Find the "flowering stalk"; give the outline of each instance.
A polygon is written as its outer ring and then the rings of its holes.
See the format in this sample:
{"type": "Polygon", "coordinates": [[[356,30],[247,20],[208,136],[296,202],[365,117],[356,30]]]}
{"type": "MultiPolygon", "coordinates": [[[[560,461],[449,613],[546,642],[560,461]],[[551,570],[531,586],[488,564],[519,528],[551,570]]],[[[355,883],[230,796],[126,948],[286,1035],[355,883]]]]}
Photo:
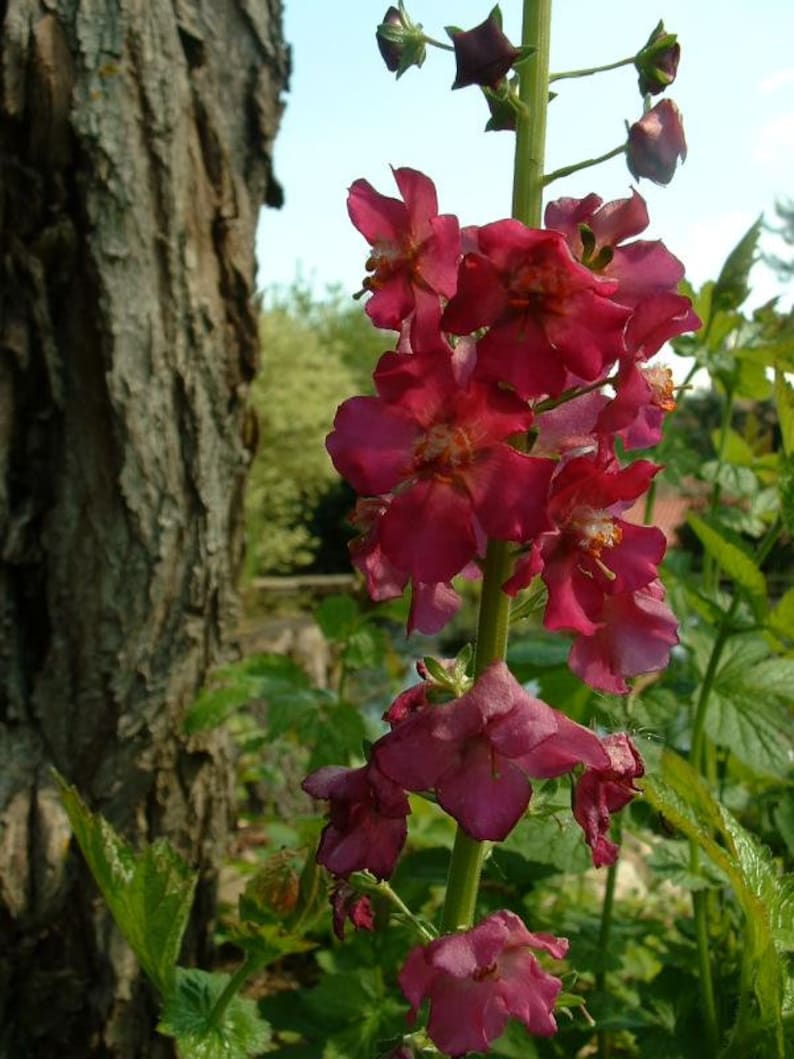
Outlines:
{"type": "MultiPolygon", "coordinates": [[[[541,224],[548,94],[551,0],[524,0],[523,13],[522,47],[536,49],[520,70],[519,98],[524,105],[517,117],[512,216],[532,228],[541,224]]],[[[478,621],[474,674],[476,679],[488,665],[506,657],[511,598],[501,589],[510,575],[512,563],[508,542],[491,539],[487,547],[478,621]]],[[[448,931],[471,926],[486,845],[473,839],[458,825],[451,859],[442,919],[442,931],[448,931]]]]}

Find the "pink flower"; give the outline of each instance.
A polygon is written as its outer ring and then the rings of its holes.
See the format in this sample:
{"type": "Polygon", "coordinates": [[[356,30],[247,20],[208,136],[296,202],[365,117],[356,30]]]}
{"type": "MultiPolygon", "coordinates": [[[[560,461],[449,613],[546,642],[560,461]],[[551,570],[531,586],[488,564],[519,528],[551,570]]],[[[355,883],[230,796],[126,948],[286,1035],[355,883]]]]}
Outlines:
{"type": "Polygon", "coordinates": [[[635,591],[654,580],[666,546],[664,534],[656,527],[637,526],[620,519],[620,513],[645,491],[659,467],[647,461],[638,461],[621,470],[610,461],[576,456],[564,464],[552,483],[549,512],[558,529],[558,533],[546,535],[542,541],[543,579],[550,593],[543,623],[551,630],[573,630],[590,636],[597,630],[605,596],[635,591]]]}
{"type": "Polygon", "coordinates": [[[681,112],[672,100],[664,99],[650,110],[630,128],[626,149],[628,168],[635,179],[647,178],[658,184],[665,185],[670,183],[674,175],[679,159],[683,162],[688,154],[681,112]]]}
{"type": "MultiPolygon", "coordinates": [[[[400,597],[410,580],[411,586],[411,603],[407,624],[407,634],[418,631],[433,636],[442,629],[460,608],[462,599],[449,582],[424,582],[412,580],[407,572],[398,570],[383,553],[380,541],[381,517],[389,507],[392,497],[359,499],[350,520],[361,534],[349,543],[352,564],[364,574],[370,599],[379,602],[400,597]]],[[[464,577],[475,578],[480,576],[479,569],[470,564],[460,572],[464,577]]]]}
{"type": "Polygon", "coordinates": [[[563,232],[574,256],[597,274],[617,282],[612,300],[634,310],[627,326],[625,337],[627,351],[634,356],[649,357],[671,338],[699,327],[701,322],[692,309],[690,300],[677,292],[677,287],[684,275],[684,265],[659,241],[637,240],[630,242],[626,240],[644,230],[649,223],[645,202],[637,192],[632,192],[632,197],[603,204],[598,195],[590,195],[583,199],[563,198],[549,204],[544,215],[547,227],[563,232]]]}
{"type": "Polygon", "coordinates": [[[675,388],[671,370],[663,366],[644,366],[628,360],[621,367],[616,384],[616,396],[604,406],[598,417],[597,428],[600,432],[613,434],[620,437],[627,451],[655,446],[661,439],[664,416],[676,407],[674,396],[675,388]]]}
{"type": "Polygon", "coordinates": [[[532,538],[546,528],[545,500],[553,462],[520,454],[506,442],[513,434],[527,431],[533,412],[515,394],[461,372],[455,358],[437,354],[385,354],[382,358],[374,375],[379,397],[354,397],[341,405],[326,444],[336,468],[361,495],[394,494],[379,520],[377,535],[380,556],[394,569],[421,583],[446,583],[480,553],[483,532],[496,539],[520,541],[532,538]]]}
{"type": "Polygon", "coordinates": [[[561,233],[530,229],[515,220],[503,220],[481,227],[477,234],[479,251],[465,254],[460,265],[457,292],[443,312],[442,327],[453,334],[466,335],[486,326],[489,330],[477,345],[477,375],[511,384],[523,398],[563,392],[569,374],[587,382],[597,380],[607,366],[623,352],[622,336],[630,311],[611,300],[617,284],[600,278],[574,260],[561,233]]]}
{"type": "Polygon", "coordinates": [[[557,959],[564,958],[568,948],[567,940],[549,935],[530,933],[518,916],[509,911],[499,911],[487,917],[472,929],[443,937],[410,951],[399,977],[401,987],[412,1008],[408,1018],[412,1022],[425,999],[430,1003],[428,1034],[439,1050],[449,1056],[460,1057],[470,1052],[488,1051],[492,1042],[502,1035],[509,1017],[517,1018],[534,1035],[551,1036],[558,1030],[552,1011],[562,987],[561,981],[543,970],[530,950],[545,951],[557,959]]]}
{"type": "Polygon", "coordinates": [[[329,821],[322,833],[316,859],[336,876],[346,877],[354,871],[367,870],[380,879],[391,876],[408,832],[405,821],[410,809],[405,792],[371,762],[360,768],[354,769],[332,766],[320,768],[305,779],[301,785],[304,791],[314,798],[330,801],[329,821]]]}
{"type": "Polygon", "coordinates": [[[595,689],[615,694],[626,694],[629,689],[624,678],[662,670],[668,665],[671,647],[678,643],[676,618],[663,601],[664,591],[659,581],[655,581],[636,591],[603,597],[601,612],[594,616],[593,632],[577,635],[569,656],[569,666],[580,678],[595,689]]]}
{"type": "Polygon", "coordinates": [[[627,734],[622,733],[606,737],[603,743],[611,761],[607,769],[587,769],[577,782],[574,797],[574,816],[584,831],[586,840],[592,851],[593,864],[597,867],[613,864],[617,858],[619,848],[606,838],[610,825],[610,815],[622,809],[639,792],[632,782],[644,774],[644,765],[638,751],[627,734]]]}
{"type": "Polygon", "coordinates": [[[469,692],[450,702],[412,712],[374,745],[373,758],[381,770],[408,791],[434,790],[439,804],[476,840],[502,841],[524,813],[532,795],[528,777],[547,778],[565,773],[580,763],[603,768],[608,762],[597,736],[531,696],[518,683],[502,661],[488,666],[469,692]]]}
{"type": "Polygon", "coordinates": [[[371,245],[372,251],[367,263],[370,274],[364,281],[364,289],[373,294],[364,308],[376,327],[397,330],[411,317],[411,342],[414,349],[422,349],[424,344],[436,345],[438,341],[438,325],[441,313],[440,298],[449,298],[455,291],[460,239],[458,220],[452,215],[439,215],[435,186],[427,176],[410,168],[392,170],[404,201],[381,195],[363,178],[354,182],[348,195],[348,211],[353,223],[371,245]]]}

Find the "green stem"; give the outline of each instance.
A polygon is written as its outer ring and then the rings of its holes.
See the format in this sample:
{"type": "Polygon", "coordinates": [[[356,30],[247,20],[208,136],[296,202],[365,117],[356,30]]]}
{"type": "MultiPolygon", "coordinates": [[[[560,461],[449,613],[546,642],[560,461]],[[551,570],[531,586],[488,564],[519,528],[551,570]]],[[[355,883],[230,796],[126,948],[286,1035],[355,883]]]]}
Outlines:
{"type": "Polygon", "coordinates": [[[554,82],[559,80],[581,78],[591,76],[602,72],[606,72],[635,63],[636,56],[632,56],[607,64],[599,66],[549,74],[549,83],[554,82]]]}
{"type": "MultiPolygon", "coordinates": [[[[617,875],[619,862],[615,861],[607,870],[606,884],[602,906],[598,945],[599,961],[595,977],[596,990],[602,994],[606,994],[606,985],[607,979],[605,961],[609,948],[617,875]]],[[[608,1059],[610,1048],[608,1032],[600,1028],[597,1032],[597,1053],[598,1059],[608,1059]]],[[[620,817],[615,817],[615,824],[616,841],[620,840],[620,817]]]]}
{"type": "Polygon", "coordinates": [[[544,177],[544,187],[555,181],[584,169],[592,167],[602,163],[625,152],[626,148],[626,144],[621,144],[602,155],[563,167],[548,174],[544,177]]]}
{"type": "Polygon", "coordinates": [[[426,941],[433,941],[435,936],[414,914],[387,882],[384,880],[377,883],[374,889],[388,898],[391,903],[407,918],[426,941]]]}
{"type": "MultiPolygon", "coordinates": [[[[523,0],[522,47],[536,49],[520,67],[519,98],[523,106],[517,117],[513,196],[513,217],[530,226],[538,227],[541,221],[548,89],[548,68],[551,16],[551,0],[523,0]]],[[[475,679],[490,663],[505,658],[509,629],[510,599],[501,588],[513,568],[512,549],[506,542],[491,540],[488,544],[484,566],[474,667],[475,679]]],[[[451,857],[441,929],[446,932],[468,927],[473,923],[482,865],[487,844],[472,839],[458,827],[451,857]]]]}
{"type": "Polygon", "coordinates": [[[519,97],[526,110],[517,118],[513,196],[513,217],[530,226],[538,227],[541,223],[548,95],[551,16],[551,0],[524,0],[523,15],[522,46],[537,49],[520,68],[519,97]]]}
{"type": "Polygon", "coordinates": [[[454,51],[454,46],[437,40],[426,35],[423,35],[423,39],[424,43],[436,48],[452,52],[454,51]]]}
{"type": "Polygon", "coordinates": [[[208,1017],[208,1023],[212,1026],[219,1027],[229,1004],[238,993],[247,979],[257,971],[266,961],[259,957],[249,956],[240,966],[232,976],[215,1003],[208,1017]]]}

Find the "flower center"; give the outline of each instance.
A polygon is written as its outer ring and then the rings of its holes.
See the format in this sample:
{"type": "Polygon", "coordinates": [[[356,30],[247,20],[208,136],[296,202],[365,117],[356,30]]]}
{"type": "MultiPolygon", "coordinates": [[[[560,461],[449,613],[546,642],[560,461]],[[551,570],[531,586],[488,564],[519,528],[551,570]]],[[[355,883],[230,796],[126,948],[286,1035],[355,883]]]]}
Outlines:
{"type": "Polygon", "coordinates": [[[544,262],[543,264],[528,263],[518,268],[511,278],[508,302],[511,308],[519,310],[553,312],[556,304],[565,296],[569,286],[564,272],[544,262]]]}
{"type": "Polygon", "coordinates": [[[471,977],[474,981],[479,982],[483,981],[489,978],[495,979],[499,979],[499,971],[497,961],[494,961],[487,966],[478,968],[472,973],[471,977]]]}
{"type": "Polygon", "coordinates": [[[651,391],[651,403],[665,412],[672,412],[676,406],[674,395],[674,382],[671,369],[664,366],[653,366],[641,368],[643,376],[651,391]]]}
{"type": "Polygon", "coordinates": [[[405,268],[410,271],[415,253],[413,247],[384,242],[376,242],[372,247],[371,253],[365,264],[366,270],[373,274],[364,278],[362,286],[364,290],[374,292],[382,288],[396,273],[405,268]]]}
{"type": "Polygon", "coordinates": [[[622,539],[622,530],[613,518],[605,512],[588,509],[581,512],[574,522],[574,528],[579,537],[578,546],[594,559],[599,559],[603,550],[615,547],[622,539]]]}
{"type": "Polygon", "coordinates": [[[414,450],[415,466],[426,466],[433,463],[437,472],[450,473],[460,466],[470,464],[472,457],[472,446],[468,435],[462,428],[447,424],[434,424],[417,443],[414,450]]]}

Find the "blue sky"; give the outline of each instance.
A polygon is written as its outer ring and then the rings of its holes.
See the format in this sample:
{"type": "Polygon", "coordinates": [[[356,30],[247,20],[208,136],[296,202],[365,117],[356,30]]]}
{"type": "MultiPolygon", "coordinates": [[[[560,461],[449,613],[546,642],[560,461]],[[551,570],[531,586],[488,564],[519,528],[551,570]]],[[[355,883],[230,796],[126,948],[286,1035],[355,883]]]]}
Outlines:
{"type": "MultiPolygon", "coordinates": [[[[286,33],[293,50],[293,74],[282,126],[275,148],[275,169],[287,197],[282,211],[264,210],[258,237],[259,287],[289,284],[299,272],[321,292],[328,283],[339,283],[352,294],[360,287],[368,247],[346,218],[346,188],[360,176],[385,193],[396,194],[389,166],[410,165],[427,173],[436,183],[441,211],[456,213],[463,224],[482,224],[509,215],[513,135],[482,132],[488,114],[476,88],[450,92],[455,67],[451,55],[431,48],[423,69],[410,69],[399,82],[384,68],[373,35],[388,4],[380,0],[286,0],[286,33]]],[[[651,217],[650,237],[661,238],[683,260],[695,284],[716,275],[727,252],[760,212],[773,218],[774,200],[794,196],[794,5],[787,0],[660,0],[659,5],[636,0],[555,0],[551,68],[558,71],[610,62],[636,52],[660,18],[679,36],[683,51],[677,81],[668,92],[684,112],[689,158],[666,189],[642,180],[638,188],[647,200],[651,217]]],[[[624,122],[638,119],[642,107],[632,67],[591,78],[562,82],[550,110],[547,170],[608,151],[624,139],[624,122]]],[[[430,36],[446,39],[442,28],[449,23],[470,29],[488,15],[490,0],[407,0],[408,11],[430,36]]],[[[547,196],[599,194],[606,200],[627,195],[632,184],[623,157],[550,186],[547,196]]],[[[520,39],[521,0],[502,2],[505,33],[515,42],[520,39]]],[[[755,302],[781,291],[766,269],[757,269],[755,302]]]]}

